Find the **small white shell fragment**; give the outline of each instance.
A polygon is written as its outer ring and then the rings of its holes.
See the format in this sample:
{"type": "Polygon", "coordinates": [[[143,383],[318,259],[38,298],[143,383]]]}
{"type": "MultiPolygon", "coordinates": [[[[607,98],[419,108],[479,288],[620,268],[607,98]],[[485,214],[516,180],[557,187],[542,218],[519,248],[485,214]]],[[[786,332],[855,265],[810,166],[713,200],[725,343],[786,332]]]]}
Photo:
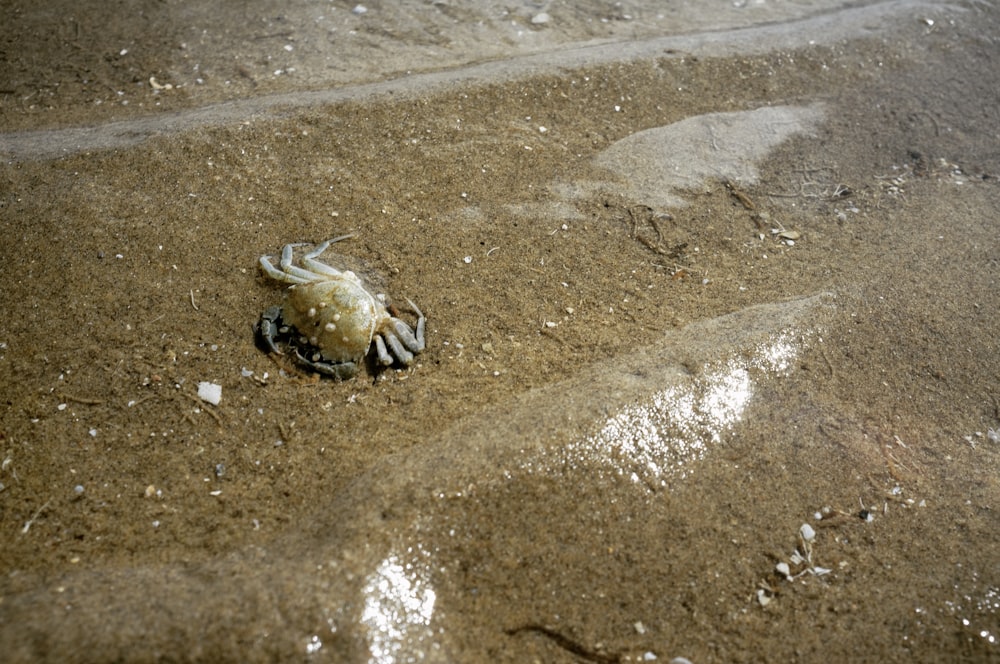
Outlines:
{"type": "Polygon", "coordinates": [[[790,568],[787,562],[780,562],[776,564],[775,569],[778,573],[787,578],[790,576],[790,568]]]}
{"type": "Polygon", "coordinates": [[[469,256],[465,256],[464,259],[463,259],[466,264],[470,264],[472,262],[473,258],[470,254],[469,256]]]}
{"type": "Polygon", "coordinates": [[[169,83],[165,84],[161,84],[157,82],[155,76],[150,76],[148,81],[152,89],[157,90],[170,90],[174,87],[169,83]]]}
{"type": "Polygon", "coordinates": [[[551,18],[549,14],[545,12],[541,12],[531,17],[531,23],[537,25],[545,24],[549,22],[551,18]]]}
{"type": "Polygon", "coordinates": [[[197,396],[202,400],[213,405],[217,405],[221,402],[222,387],[221,385],[205,381],[203,381],[198,383],[198,387],[197,396]]]}
{"type": "Polygon", "coordinates": [[[641,635],[646,633],[646,629],[641,621],[638,621],[633,624],[633,626],[637,634],[641,635]]]}
{"type": "Polygon", "coordinates": [[[800,528],[800,535],[805,542],[812,542],[815,538],[816,534],[814,529],[808,524],[803,524],[800,528]]]}
{"type": "Polygon", "coordinates": [[[761,606],[767,606],[773,599],[762,589],[758,589],[756,592],[758,601],[761,606]]]}

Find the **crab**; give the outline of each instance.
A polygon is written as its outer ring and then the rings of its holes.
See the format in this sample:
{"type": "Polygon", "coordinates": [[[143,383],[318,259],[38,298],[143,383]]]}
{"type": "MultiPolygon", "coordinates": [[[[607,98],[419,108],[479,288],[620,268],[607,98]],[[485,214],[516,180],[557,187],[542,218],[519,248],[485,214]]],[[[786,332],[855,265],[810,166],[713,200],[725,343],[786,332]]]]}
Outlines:
{"type": "Polygon", "coordinates": [[[331,245],[354,236],[347,234],[321,243],[303,255],[298,266],[293,264],[295,244],[284,245],[277,268],[268,256],[260,257],[260,266],[265,274],[276,281],[289,284],[284,305],[268,307],[255,328],[260,343],[269,352],[283,354],[282,343],[293,351],[295,361],[309,370],[343,380],[355,376],[374,342],[378,363],[386,367],[396,363],[405,366],[411,365],[415,355],[425,349],[425,316],[413,302],[407,299],[409,306],[418,317],[415,329],[389,312],[383,296],[373,293],[369,285],[353,271],[339,269],[320,261],[319,256],[331,245]]]}

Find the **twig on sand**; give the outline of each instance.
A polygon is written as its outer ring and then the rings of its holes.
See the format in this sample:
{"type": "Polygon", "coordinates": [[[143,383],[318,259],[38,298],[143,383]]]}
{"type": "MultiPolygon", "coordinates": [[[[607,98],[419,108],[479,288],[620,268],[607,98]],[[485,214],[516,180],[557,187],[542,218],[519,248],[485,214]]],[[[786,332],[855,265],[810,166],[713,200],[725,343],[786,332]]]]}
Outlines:
{"type": "Polygon", "coordinates": [[[38,518],[42,513],[42,512],[48,508],[52,501],[52,499],[49,499],[40,507],[38,509],[28,521],[26,521],[21,531],[21,535],[27,534],[33,524],[38,518]]]}

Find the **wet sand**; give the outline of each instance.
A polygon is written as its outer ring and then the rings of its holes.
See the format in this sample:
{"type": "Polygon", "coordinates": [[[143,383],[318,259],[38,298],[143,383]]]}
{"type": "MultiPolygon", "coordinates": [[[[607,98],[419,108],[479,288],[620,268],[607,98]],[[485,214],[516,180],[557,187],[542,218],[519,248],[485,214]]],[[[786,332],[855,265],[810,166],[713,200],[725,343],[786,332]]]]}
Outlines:
{"type": "Polygon", "coordinates": [[[0,644],[12,660],[619,661],[989,661],[1000,659],[1000,555],[996,537],[1000,419],[998,176],[997,9],[984,3],[888,2],[860,6],[721,3],[715,14],[679,2],[662,16],[642,3],[606,16],[597,5],[522,10],[458,18],[371,5],[364,14],[339,5],[321,20],[306,5],[260,6],[241,22],[229,16],[191,39],[201,15],[158,4],[87,30],[101,16],[13,9],[2,106],[0,393],[5,404],[0,425],[0,644]],[[260,274],[256,260],[290,242],[316,242],[352,231],[338,250],[383,279],[389,297],[413,299],[428,316],[428,348],[408,370],[368,370],[348,382],[323,381],[257,349],[251,326],[283,290],[260,274]],[[201,380],[223,386],[217,408],[197,399],[201,380]],[[485,30],[499,46],[476,47],[485,30]]]}

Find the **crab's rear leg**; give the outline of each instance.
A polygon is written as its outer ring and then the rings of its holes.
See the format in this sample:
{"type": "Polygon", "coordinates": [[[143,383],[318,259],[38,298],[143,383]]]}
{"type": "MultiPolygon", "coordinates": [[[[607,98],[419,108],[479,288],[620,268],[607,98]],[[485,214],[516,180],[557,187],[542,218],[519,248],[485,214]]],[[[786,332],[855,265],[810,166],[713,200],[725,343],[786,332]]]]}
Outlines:
{"type": "MultiPolygon", "coordinates": [[[[424,350],[425,346],[425,328],[426,318],[419,308],[415,304],[415,303],[407,297],[407,301],[412,310],[417,314],[418,318],[416,328],[415,336],[410,336],[414,342],[414,345],[406,344],[414,353],[418,353],[424,350]]],[[[411,329],[407,326],[405,326],[408,332],[411,329]]],[[[406,341],[404,336],[404,342],[406,341]]]]}
{"type": "Polygon", "coordinates": [[[388,365],[393,363],[393,359],[398,360],[402,365],[407,366],[411,364],[413,360],[413,355],[404,345],[392,330],[385,330],[382,334],[375,337],[376,347],[380,362],[384,365],[388,365]]]}
{"type": "Polygon", "coordinates": [[[346,380],[352,378],[357,374],[359,369],[357,363],[349,361],[337,363],[327,362],[320,360],[312,360],[305,356],[296,347],[295,354],[295,358],[298,364],[307,369],[339,380],[346,380]]]}
{"type": "MultiPolygon", "coordinates": [[[[280,283],[299,284],[312,282],[313,278],[305,278],[287,272],[282,269],[276,268],[271,262],[269,256],[262,256],[259,260],[259,264],[266,275],[280,283]]],[[[299,268],[294,269],[299,270],[299,268]]]]}
{"type": "Polygon", "coordinates": [[[287,278],[283,281],[297,283],[308,283],[322,280],[322,278],[317,278],[317,274],[313,271],[307,270],[293,265],[294,251],[294,247],[303,246],[300,244],[288,244],[283,247],[280,263],[281,268],[284,274],[292,279],[287,278]]]}
{"type": "Polygon", "coordinates": [[[322,275],[336,277],[341,276],[343,272],[316,259],[332,244],[352,237],[356,234],[351,233],[323,242],[307,253],[302,256],[302,263],[314,273],[322,275]]]}

